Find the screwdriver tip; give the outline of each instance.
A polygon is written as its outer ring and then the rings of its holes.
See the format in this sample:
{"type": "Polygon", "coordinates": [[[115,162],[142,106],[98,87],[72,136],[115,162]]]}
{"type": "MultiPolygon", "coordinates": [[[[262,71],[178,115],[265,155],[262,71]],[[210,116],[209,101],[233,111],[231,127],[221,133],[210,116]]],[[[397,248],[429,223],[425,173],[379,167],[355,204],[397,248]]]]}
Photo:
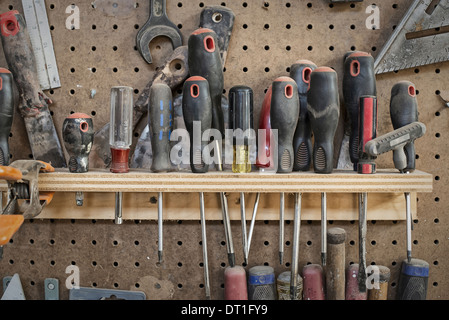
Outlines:
{"type": "Polygon", "coordinates": [[[281,252],[280,250],[279,255],[279,261],[281,265],[283,264],[284,252],[281,252]]]}
{"type": "Polygon", "coordinates": [[[407,251],[407,259],[408,263],[410,263],[412,258],[411,251],[407,251]]]}
{"type": "Polygon", "coordinates": [[[233,253],[229,253],[228,256],[229,265],[232,267],[236,266],[235,265],[235,254],[233,253]]]}
{"type": "Polygon", "coordinates": [[[161,263],[163,259],[162,260],[163,252],[162,251],[158,251],[158,259],[159,263],[161,263]]]}
{"type": "Polygon", "coordinates": [[[325,265],[326,267],[326,260],[327,254],[323,252],[321,254],[321,260],[323,268],[325,265]]]}

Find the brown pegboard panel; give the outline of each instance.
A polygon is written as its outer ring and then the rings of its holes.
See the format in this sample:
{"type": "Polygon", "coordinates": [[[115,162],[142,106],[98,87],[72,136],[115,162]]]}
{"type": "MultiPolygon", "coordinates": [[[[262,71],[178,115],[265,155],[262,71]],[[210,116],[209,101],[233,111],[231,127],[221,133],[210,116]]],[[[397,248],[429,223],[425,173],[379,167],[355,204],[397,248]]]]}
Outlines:
{"type": "MultiPolygon", "coordinates": [[[[205,299],[200,224],[196,221],[164,221],[164,263],[157,263],[157,225],[155,221],[125,221],[123,225],[115,225],[112,220],[35,220],[27,220],[4,250],[4,256],[0,263],[0,277],[19,273],[27,299],[44,299],[44,278],[59,278],[61,299],[68,299],[66,266],[79,266],[81,286],[144,291],[149,299],[205,299]]],[[[367,2],[329,5],[327,0],[290,1],[232,0],[227,1],[167,0],[167,15],[182,30],[185,44],[189,34],[198,27],[201,9],[209,5],[224,5],[233,10],[236,18],[225,68],[225,94],[233,85],[244,84],[253,87],[256,126],[265,90],[276,77],[288,75],[291,64],[300,59],[309,59],[319,65],[333,67],[338,72],[341,85],[343,54],[350,50],[363,50],[376,55],[409,6],[408,0],[376,0],[380,10],[380,29],[370,30],[365,27],[367,2]]],[[[169,42],[161,38],[151,45],[155,60],[155,65],[146,65],[135,47],[135,38],[138,30],[149,17],[148,1],[116,1],[124,4],[125,10],[115,11],[104,5],[109,1],[45,0],[62,86],[47,92],[54,102],[51,108],[57,129],[61,130],[63,119],[72,112],[83,112],[93,116],[95,128],[99,129],[109,121],[109,90],[113,85],[128,85],[134,87],[136,99],[155,72],[155,68],[171,50],[169,42]],[[73,3],[80,8],[80,30],[67,30],[65,9],[73,3]]],[[[379,134],[391,130],[388,108],[391,87],[399,80],[410,80],[417,85],[420,119],[427,127],[427,135],[417,141],[417,169],[434,174],[434,192],[427,194],[418,194],[418,217],[413,224],[413,255],[430,263],[428,299],[447,299],[449,284],[445,271],[449,265],[447,231],[449,219],[445,213],[449,205],[447,177],[449,173],[444,163],[448,156],[447,134],[448,111],[437,95],[447,89],[449,66],[446,62],[378,76],[379,118],[379,134]]],[[[405,221],[369,221],[367,236],[367,263],[388,266],[392,273],[389,289],[389,299],[395,298],[401,262],[405,257],[405,221]]],[[[257,221],[247,268],[261,264],[273,266],[277,274],[290,269],[293,228],[291,221],[286,221],[285,238],[285,264],[278,265],[278,223],[274,221],[257,221]]],[[[212,299],[223,299],[223,272],[227,264],[226,248],[222,222],[208,220],[207,227],[212,299]]],[[[320,221],[302,221],[299,266],[320,262],[320,221]]],[[[12,160],[29,158],[30,152],[22,120],[16,111],[11,140],[12,160]]],[[[329,226],[343,227],[347,232],[346,259],[348,264],[358,262],[358,221],[329,221],[329,226]]],[[[237,220],[232,225],[237,263],[242,265],[241,228],[237,220]]],[[[20,0],[6,0],[0,2],[0,12],[22,9],[20,0]]],[[[378,158],[378,165],[386,169],[393,166],[390,154],[378,158]]],[[[142,122],[135,132],[135,142],[143,129],[142,122]]],[[[6,67],[3,55],[0,49],[0,66],[6,67]]]]}

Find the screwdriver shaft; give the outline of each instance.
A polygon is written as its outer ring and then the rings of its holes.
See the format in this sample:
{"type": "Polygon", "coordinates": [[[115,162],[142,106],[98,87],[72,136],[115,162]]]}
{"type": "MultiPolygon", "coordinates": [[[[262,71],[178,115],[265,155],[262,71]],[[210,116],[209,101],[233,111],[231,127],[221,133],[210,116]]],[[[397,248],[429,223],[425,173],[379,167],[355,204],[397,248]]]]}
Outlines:
{"type": "Polygon", "coordinates": [[[325,192],[321,193],[321,258],[322,266],[326,266],[327,250],[327,196],[325,192]]]}
{"type": "Polygon", "coordinates": [[[158,196],[158,259],[160,263],[162,262],[163,250],[163,193],[159,191],[158,196]]]}
{"type": "Polygon", "coordinates": [[[116,192],[115,203],[115,224],[122,224],[122,207],[123,193],[121,192],[116,192]]]}
{"type": "Polygon", "coordinates": [[[220,194],[222,210],[222,217],[224,226],[225,234],[227,249],[228,257],[228,261],[230,266],[233,267],[235,266],[235,256],[232,236],[231,232],[231,228],[229,215],[228,210],[226,193],[222,192],[220,194]]]}
{"type": "Polygon", "coordinates": [[[410,262],[412,257],[411,253],[412,247],[411,233],[412,229],[412,227],[411,204],[410,193],[406,191],[405,195],[406,203],[406,226],[407,228],[406,233],[407,253],[407,259],[410,264],[410,262]]]}
{"type": "Polygon", "coordinates": [[[259,201],[260,199],[260,193],[257,193],[254,205],[252,217],[249,231],[248,236],[248,256],[249,254],[252,237],[254,231],[254,227],[257,213],[259,201]]]}
{"type": "Polygon", "coordinates": [[[299,256],[299,245],[300,235],[301,213],[301,201],[302,193],[296,193],[295,196],[294,222],[293,242],[292,255],[291,277],[290,290],[290,294],[291,300],[298,300],[297,293],[298,268],[299,256]]]}
{"type": "Polygon", "coordinates": [[[240,198],[241,218],[242,238],[242,242],[244,258],[244,263],[247,264],[248,256],[247,236],[246,221],[245,201],[245,197],[244,192],[240,192],[240,198]]]}
{"type": "Polygon", "coordinates": [[[206,295],[206,299],[209,300],[211,299],[210,290],[209,270],[208,265],[207,245],[206,230],[206,222],[204,208],[204,193],[200,191],[199,195],[200,203],[200,217],[201,223],[202,243],[203,253],[204,273],[205,287],[206,295]]]}
{"type": "Polygon", "coordinates": [[[367,220],[367,193],[359,193],[359,267],[358,280],[359,292],[366,292],[366,242],[367,220]]]}
{"type": "Polygon", "coordinates": [[[284,250],[284,215],[285,197],[284,193],[280,193],[280,210],[279,229],[279,261],[281,265],[283,264],[284,250]]]}

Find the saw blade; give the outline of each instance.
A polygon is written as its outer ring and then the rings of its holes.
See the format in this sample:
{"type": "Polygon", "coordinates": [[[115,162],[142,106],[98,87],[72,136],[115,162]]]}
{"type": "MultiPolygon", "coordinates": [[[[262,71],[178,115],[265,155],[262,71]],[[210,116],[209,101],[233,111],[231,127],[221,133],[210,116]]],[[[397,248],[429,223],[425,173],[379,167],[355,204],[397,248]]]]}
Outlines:
{"type": "Polygon", "coordinates": [[[400,70],[441,62],[449,60],[449,0],[414,0],[404,17],[382,49],[376,57],[374,66],[376,75],[378,74],[400,70]]]}

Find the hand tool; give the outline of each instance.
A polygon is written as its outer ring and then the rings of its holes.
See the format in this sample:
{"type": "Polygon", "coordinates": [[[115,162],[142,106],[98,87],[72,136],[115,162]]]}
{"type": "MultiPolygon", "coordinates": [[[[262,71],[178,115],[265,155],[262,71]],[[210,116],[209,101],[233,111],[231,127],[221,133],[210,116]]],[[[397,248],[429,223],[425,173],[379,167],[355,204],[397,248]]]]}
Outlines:
{"type": "MultiPolygon", "coordinates": [[[[274,138],[270,142],[270,149],[272,141],[276,143],[277,153],[273,155],[273,163],[274,167],[278,173],[289,173],[293,171],[294,160],[293,139],[299,116],[299,101],[297,84],[291,77],[279,77],[272,82],[271,89],[270,124],[271,128],[270,135],[274,133],[274,138]]],[[[281,193],[280,204],[280,237],[283,237],[284,215],[284,194],[281,193]]],[[[280,249],[279,254],[281,265],[283,262],[283,239],[280,239],[280,249]]],[[[300,221],[295,221],[295,225],[298,232],[300,221]]],[[[292,277],[293,280],[297,278],[292,277]]],[[[298,246],[293,247],[298,248],[298,246]]]]}
{"type": "Polygon", "coordinates": [[[254,205],[253,210],[250,227],[248,234],[248,254],[249,254],[251,243],[252,237],[254,230],[254,226],[255,224],[258,207],[259,202],[260,198],[260,193],[256,193],[256,197],[254,205]]]}
{"type": "Polygon", "coordinates": [[[309,116],[307,109],[307,92],[310,87],[310,75],[317,67],[314,63],[308,60],[299,60],[292,65],[290,69],[290,76],[297,83],[300,108],[299,117],[293,141],[294,154],[295,154],[293,171],[306,171],[310,170],[312,155],[312,143],[311,136],[312,134],[309,116]]]}
{"type": "MultiPolygon", "coordinates": [[[[291,276],[291,272],[289,271],[285,271],[281,273],[277,277],[276,281],[276,285],[278,297],[278,300],[291,300],[290,290],[291,276]]],[[[296,280],[297,285],[295,295],[295,299],[293,300],[302,300],[303,290],[303,280],[302,278],[298,273],[297,278],[297,282],[296,280]]]]}
{"type": "Polygon", "coordinates": [[[74,287],[69,290],[69,300],[124,300],[146,300],[146,295],[143,291],[127,290],[101,289],[103,288],[74,287]]]}
{"type": "MultiPolygon", "coordinates": [[[[110,171],[114,173],[125,173],[129,172],[129,166],[128,162],[130,147],[132,143],[133,92],[132,87],[122,86],[111,87],[111,92],[110,97],[111,101],[110,114],[110,125],[109,142],[112,157],[110,171]]],[[[123,196],[122,192],[116,192],[115,211],[115,224],[122,224],[122,200],[123,196]]]]}
{"type": "Polygon", "coordinates": [[[208,6],[203,9],[200,15],[200,22],[199,27],[214,30],[217,35],[217,45],[218,45],[222,62],[222,66],[224,67],[226,62],[227,54],[229,43],[234,25],[235,15],[232,10],[224,6],[212,5],[213,6],[208,6]]]}
{"type": "MultiPolygon", "coordinates": [[[[208,171],[209,167],[209,161],[202,158],[208,153],[204,151],[208,144],[208,140],[203,141],[203,135],[206,130],[210,129],[212,122],[212,104],[210,94],[208,81],[204,78],[199,76],[192,76],[187,79],[183,86],[183,98],[182,105],[185,125],[190,137],[190,166],[193,173],[204,173],[208,171]]],[[[207,249],[206,224],[204,209],[204,195],[202,191],[199,193],[200,207],[200,218],[201,222],[204,271],[206,299],[210,299],[210,288],[207,249]]],[[[228,258],[231,260],[229,255],[234,253],[228,252],[228,258]]]]}
{"type": "MultiPolygon", "coordinates": [[[[173,129],[173,105],[172,92],[169,86],[163,83],[154,83],[150,90],[150,99],[148,115],[148,124],[151,131],[150,135],[153,154],[151,169],[154,172],[166,172],[171,169],[170,152],[170,136],[173,129]]],[[[163,248],[163,193],[158,191],[158,256],[159,262],[162,262],[163,248]]]]}
{"type": "MultiPolygon", "coordinates": [[[[13,276],[8,279],[8,283],[4,290],[1,300],[26,300],[20,278],[19,274],[15,273],[13,276]]],[[[6,276],[4,279],[5,280],[6,276]]]]}
{"type": "MultiPolygon", "coordinates": [[[[337,73],[332,69],[328,67],[318,67],[310,74],[310,88],[307,93],[308,107],[307,107],[310,119],[312,131],[314,135],[313,153],[312,153],[314,172],[318,173],[329,174],[333,172],[333,160],[334,146],[333,142],[338,124],[340,109],[337,78],[337,73]]],[[[326,241],[327,211],[326,196],[322,192],[321,233],[321,261],[324,267],[326,264],[326,241]]]]}
{"type": "Polygon", "coordinates": [[[23,17],[17,10],[4,13],[0,15],[0,31],[4,54],[10,70],[18,87],[20,99],[19,106],[19,110],[24,120],[25,125],[34,159],[40,160],[49,163],[56,168],[66,168],[66,162],[58,136],[48,106],[52,101],[42,92],[39,82],[37,78],[35,60],[32,51],[30,37],[23,17]]]}
{"type": "Polygon", "coordinates": [[[13,76],[9,70],[0,67],[0,136],[0,165],[5,166],[9,165],[10,161],[9,140],[10,133],[13,121],[14,111],[14,91],[13,76]]]}
{"type": "MultiPolygon", "coordinates": [[[[148,108],[150,90],[153,83],[165,83],[172,89],[183,83],[188,76],[187,46],[182,46],[175,49],[162,67],[157,70],[140,94],[134,106],[133,115],[133,131],[143,116],[147,114],[148,108]]],[[[90,156],[90,163],[97,168],[109,167],[111,163],[111,154],[109,144],[109,139],[110,123],[108,122],[99,130],[95,132],[94,144],[90,156]]],[[[147,125],[136,145],[135,150],[130,163],[130,168],[145,168],[151,165],[152,156],[151,143],[149,136],[149,129],[147,125]]]]}
{"type": "Polygon", "coordinates": [[[303,300],[325,300],[323,273],[323,269],[321,265],[317,264],[309,264],[304,266],[302,271],[304,288],[303,291],[303,300]]]}
{"type": "Polygon", "coordinates": [[[362,292],[359,290],[358,279],[359,268],[359,264],[355,263],[349,265],[346,270],[346,277],[345,296],[345,300],[367,300],[368,291],[366,290],[362,292]]]}
{"type": "Polygon", "coordinates": [[[93,144],[94,132],[93,121],[91,117],[83,113],[73,113],[64,120],[62,130],[63,140],[65,144],[65,148],[69,156],[69,164],[68,162],[69,171],[73,173],[83,173],[89,171],[89,155],[93,144]]]}
{"type": "MultiPolygon", "coordinates": [[[[199,28],[192,33],[189,37],[188,44],[188,63],[191,76],[200,76],[208,80],[211,103],[212,123],[210,128],[218,130],[222,139],[224,135],[224,120],[223,111],[221,103],[224,83],[223,68],[219,51],[217,47],[217,35],[214,30],[206,28],[199,28]]],[[[229,249],[228,254],[230,265],[233,266],[235,262],[234,250],[232,246],[232,237],[226,196],[224,192],[220,192],[220,199],[222,206],[222,210],[223,220],[228,247],[229,249]]],[[[215,138],[214,157],[215,165],[218,171],[223,171],[222,160],[222,140],[215,138]]]]}
{"type": "Polygon", "coordinates": [[[248,300],[276,300],[275,276],[273,267],[267,266],[254,266],[249,269],[248,274],[248,300]]]}
{"type": "Polygon", "coordinates": [[[376,57],[374,66],[376,74],[384,73],[441,62],[449,60],[447,52],[447,44],[449,40],[447,18],[449,15],[449,8],[446,1],[422,0],[414,0],[406,13],[392,34],[376,57]]]}
{"type": "Polygon", "coordinates": [[[241,266],[237,266],[231,267],[229,266],[225,268],[224,275],[224,300],[248,300],[247,282],[245,269],[241,266]]]}
{"type": "Polygon", "coordinates": [[[349,54],[344,63],[343,92],[345,106],[347,113],[350,126],[349,152],[351,161],[354,166],[354,170],[357,170],[357,166],[359,155],[359,107],[360,97],[364,95],[376,96],[377,93],[376,82],[374,71],[374,58],[368,53],[359,51],[349,54]]]}
{"type": "Polygon", "coordinates": [[[391,274],[389,268],[384,266],[373,266],[371,273],[378,272],[378,278],[374,277],[373,286],[368,291],[368,300],[388,300],[388,290],[389,282],[391,274]]]}
{"type": "Polygon", "coordinates": [[[152,58],[149,47],[150,42],[155,38],[159,36],[163,36],[167,37],[172,41],[173,50],[182,45],[182,34],[175,24],[169,20],[166,11],[166,0],[150,0],[150,16],[148,20],[138,32],[136,38],[137,48],[146,62],[150,64],[152,63],[152,58]]]}
{"type": "Polygon", "coordinates": [[[56,301],[54,300],[59,300],[59,280],[56,278],[45,278],[44,283],[44,288],[45,300],[56,301]]]}
{"type": "Polygon", "coordinates": [[[300,232],[301,210],[301,203],[302,193],[295,193],[294,219],[294,226],[292,244],[293,242],[292,251],[292,255],[291,272],[292,274],[290,288],[290,297],[292,301],[297,299],[296,293],[297,287],[297,276],[299,273],[298,267],[299,261],[299,254],[300,232]]]}
{"type": "Polygon", "coordinates": [[[57,64],[53,47],[52,38],[44,0],[22,0],[22,5],[24,17],[26,21],[27,28],[30,35],[31,45],[33,49],[33,53],[35,57],[37,74],[42,90],[52,89],[61,87],[57,64]]]}
{"type": "Polygon", "coordinates": [[[274,165],[273,156],[274,144],[275,143],[271,144],[271,122],[270,115],[272,92],[272,85],[270,85],[267,90],[264,97],[260,113],[259,124],[259,133],[258,137],[263,137],[264,134],[265,139],[261,138],[258,142],[258,155],[256,161],[256,165],[262,172],[266,169],[275,170],[274,165]]]}
{"type": "Polygon", "coordinates": [[[325,269],[326,295],[328,300],[345,300],[345,251],[346,231],[341,228],[334,227],[329,229],[327,232],[327,242],[328,262],[325,269]]]}
{"type": "Polygon", "coordinates": [[[397,300],[426,300],[428,283],[429,271],[429,265],[426,261],[419,259],[413,258],[409,260],[403,260],[401,268],[401,273],[399,277],[399,284],[397,294],[397,300]]]}
{"type": "MultiPolygon", "coordinates": [[[[377,137],[377,96],[372,96],[364,95],[359,98],[359,122],[357,138],[358,143],[357,172],[360,174],[374,174],[376,171],[375,157],[370,156],[367,154],[365,149],[366,143],[377,137]]],[[[368,192],[363,192],[358,194],[359,212],[359,272],[358,276],[359,292],[366,293],[366,254],[367,210],[368,192]]]]}

